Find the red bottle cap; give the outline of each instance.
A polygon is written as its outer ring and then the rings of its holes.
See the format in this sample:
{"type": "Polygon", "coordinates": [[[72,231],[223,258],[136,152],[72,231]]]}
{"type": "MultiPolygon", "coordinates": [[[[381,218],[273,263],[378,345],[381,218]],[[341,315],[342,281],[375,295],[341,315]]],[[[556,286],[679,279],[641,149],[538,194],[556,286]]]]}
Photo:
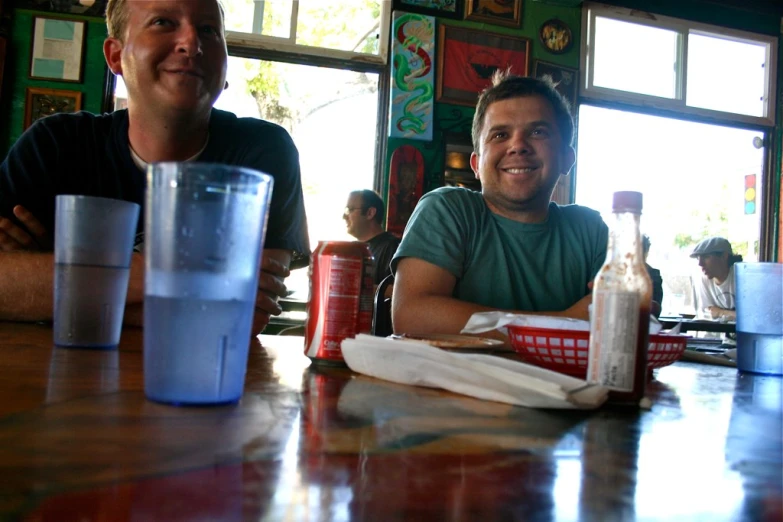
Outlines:
{"type": "Polygon", "coordinates": [[[629,191],[619,191],[614,193],[613,198],[613,212],[632,212],[641,213],[643,206],[643,194],[639,192],[629,191]]]}

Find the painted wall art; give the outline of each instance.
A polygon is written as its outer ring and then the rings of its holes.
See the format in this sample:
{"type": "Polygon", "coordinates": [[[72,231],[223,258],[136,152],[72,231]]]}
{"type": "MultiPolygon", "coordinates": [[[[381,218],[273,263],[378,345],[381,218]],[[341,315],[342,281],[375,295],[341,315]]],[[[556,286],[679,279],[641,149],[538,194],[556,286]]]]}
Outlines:
{"type": "Polygon", "coordinates": [[[433,57],[435,48],[435,21],[433,17],[418,14],[395,11],[392,28],[392,70],[389,136],[432,141],[433,115],[434,71],[433,57]]]}
{"type": "Polygon", "coordinates": [[[26,97],[24,123],[25,130],[37,120],[50,115],[61,113],[70,113],[75,112],[81,109],[82,93],[78,91],[29,87],[26,91],[26,97]]]}
{"type": "Polygon", "coordinates": [[[46,79],[63,81],[82,82],[83,61],[85,38],[85,22],[42,17],[33,17],[33,33],[29,77],[35,79],[46,79]]]}
{"type": "Polygon", "coordinates": [[[537,78],[549,77],[554,84],[556,90],[568,100],[570,105],[572,115],[576,115],[576,105],[578,86],[578,70],[550,63],[536,60],[534,63],[533,70],[533,76],[537,78]]]}
{"type": "Polygon", "coordinates": [[[471,106],[475,106],[479,93],[491,84],[491,77],[496,70],[510,68],[514,75],[528,76],[529,51],[530,39],[445,25],[440,25],[437,52],[438,71],[436,87],[436,101],[471,106]]]}
{"type": "Polygon", "coordinates": [[[463,11],[463,0],[393,0],[393,9],[398,10],[432,16],[443,17],[457,19],[462,19],[463,11]]]}
{"type": "Polygon", "coordinates": [[[520,27],[522,20],[522,6],[523,0],[467,0],[466,9],[466,20],[471,20],[512,27],[520,27]]]}

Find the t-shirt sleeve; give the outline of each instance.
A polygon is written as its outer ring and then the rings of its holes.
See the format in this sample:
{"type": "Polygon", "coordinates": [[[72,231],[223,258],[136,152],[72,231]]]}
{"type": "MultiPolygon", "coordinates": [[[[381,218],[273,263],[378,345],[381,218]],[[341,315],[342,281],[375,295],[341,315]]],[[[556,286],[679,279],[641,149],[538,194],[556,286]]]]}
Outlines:
{"type": "Polygon", "coordinates": [[[427,194],[420,199],[405,229],[401,243],[391,263],[392,272],[396,273],[397,265],[402,258],[409,257],[417,258],[443,268],[459,279],[463,275],[466,252],[466,239],[468,232],[463,225],[464,212],[460,212],[447,193],[436,191],[427,194]]]}
{"type": "Polygon", "coordinates": [[[293,250],[292,268],[306,266],[309,260],[310,250],[307,222],[304,204],[298,151],[290,136],[285,130],[277,126],[269,126],[263,149],[253,167],[274,177],[274,186],[268,216],[267,230],[264,248],[293,250]]]}

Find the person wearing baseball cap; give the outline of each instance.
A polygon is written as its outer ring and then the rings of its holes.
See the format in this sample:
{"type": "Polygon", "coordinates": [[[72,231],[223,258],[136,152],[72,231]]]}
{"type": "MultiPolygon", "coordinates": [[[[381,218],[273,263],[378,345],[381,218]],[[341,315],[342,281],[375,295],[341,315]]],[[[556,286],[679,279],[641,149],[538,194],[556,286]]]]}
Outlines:
{"type": "Polygon", "coordinates": [[[742,261],[742,256],[733,254],[731,244],[723,237],[710,237],[697,244],[690,256],[692,258],[697,258],[703,274],[700,280],[695,282],[695,290],[698,301],[697,310],[708,309],[712,318],[719,318],[729,320],[736,320],[735,301],[734,263],[742,261]]]}

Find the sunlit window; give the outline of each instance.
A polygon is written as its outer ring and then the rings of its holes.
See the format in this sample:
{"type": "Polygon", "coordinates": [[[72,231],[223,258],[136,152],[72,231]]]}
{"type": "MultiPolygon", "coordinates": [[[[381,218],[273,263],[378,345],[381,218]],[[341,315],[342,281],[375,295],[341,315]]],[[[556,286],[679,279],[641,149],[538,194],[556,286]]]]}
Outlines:
{"type": "Polygon", "coordinates": [[[764,116],[765,102],[768,95],[765,91],[767,46],[761,44],[734,40],[715,36],[691,33],[688,38],[688,78],[686,103],[690,106],[761,117],[764,116]],[[731,71],[727,71],[726,64],[731,62],[731,71]]]}
{"type": "MultiPolygon", "coordinates": [[[[692,281],[701,275],[697,261],[689,257],[695,245],[705,237],[718,236],[727,238],[745,262],[758,261],[761,213],[757,204],[752,213],[747,213],[745,197],[746,176],[754,174],[760,178],[763,167],[763,150],[756,146],[763,137],[761,132],[614,110],[582,104],[579,110],[578,176],[576,182],[576,202],[599,210],[607,223],[612,220],[611,205],[612,192],[620,190],[634,190],[644,193],[644,205],[641,222],[643,231],[651,240],[648,263],[661,271],[664,291],[663,314],[695,313],[692,281]],[[731,151],[731,154],[715,154],[715,151],[731,151]]],[[[763,194],[756,192],[756,200],[761,201],[763,194]]]]}
{"type": "Polygon", "coordinates": [[[368,60],[374,58],[381,63],[385,62],[391,2],[379,0],[342,0],[336,1],[314,0],[224,0],[229,44],[256,46],[283,51],[295,51],[303,54],[324,55],[326,50],[328,56],[349,58],[353,55],[366,55],[368,60]]]}
{"type": "Polygon", "coordinates": [[[582,98],[609,101],[619,101],[699,116],[769,126],[774,126],[777,38],[682,20],[634,10],[589,3],[584,8],[584,22],[580,94],[582,98]]]}
{"type": "Polygon", "coordinates": [[[677,81],[676,74],[679,34],[674,31],[620,21],[603,17],[596,17],[594,85],[636,93],[671,98],[676,98],[677,81]],[[622,74],[617,73],[617,63],[623,63],[622,74]]]}

